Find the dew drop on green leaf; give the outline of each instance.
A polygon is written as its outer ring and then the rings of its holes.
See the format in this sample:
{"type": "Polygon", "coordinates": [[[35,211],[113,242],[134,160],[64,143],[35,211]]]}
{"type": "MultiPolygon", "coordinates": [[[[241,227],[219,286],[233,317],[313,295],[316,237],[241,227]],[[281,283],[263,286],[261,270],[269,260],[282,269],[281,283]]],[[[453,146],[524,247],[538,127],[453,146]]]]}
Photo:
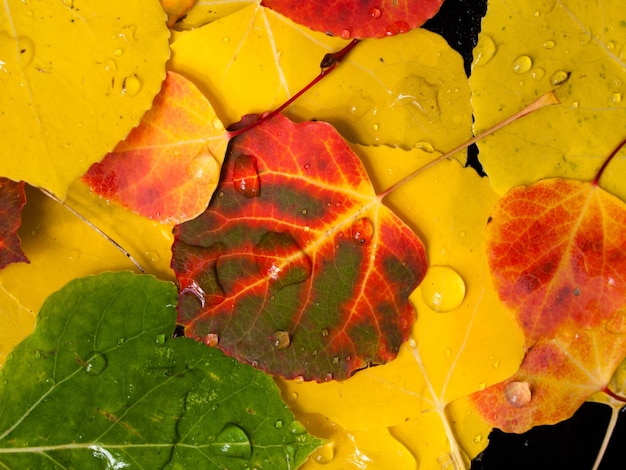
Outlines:
{"type": "Polygon", "coordinates": [[[108,362],[104,354],[99,353],[95,353],[87,362],[85,366],[85,372],[90,375],[96,376],[101,374],[108,366],[108,362]]]}
{"type": "Polygon", "coordinates": [[[252,452],[252,447],[248,436],[245,431],[235,424],[229,423],[220,431],[213,442],[213,444],[218,451],[223,455],[230,457],[244,459],[249,459],[252,452]]]}

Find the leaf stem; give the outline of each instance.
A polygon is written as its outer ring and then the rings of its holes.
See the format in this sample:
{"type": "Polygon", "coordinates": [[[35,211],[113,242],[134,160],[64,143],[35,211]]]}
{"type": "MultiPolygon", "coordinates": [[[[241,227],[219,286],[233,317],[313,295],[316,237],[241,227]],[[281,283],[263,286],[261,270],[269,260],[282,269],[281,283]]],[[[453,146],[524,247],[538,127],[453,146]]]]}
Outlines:
{"type": "Polygon", "coordinates": [[[354,39],[340,50],[336,52],[326,54],[323,58],[320,65],[321,69],[320,73],[312,80],[295,94],[287,100],[280,106],[272,111],[262,114],[260,118],[252,123],[239,129],[233,130],[228,132],[229,138],[235,137],[271,119],[276,115],[280,113],[300,97],[334,70],[348,54],[360,41],[359,39],[354,39]]]}
{"type": "Polygon", "coordinates": [[[611,390],[607,387],[606,387],[601,391],[604,393],[615,400],[621,402],[626,403],[626,397],[619,395],[611,390]]]}
{"type": "Polygon", "coordinates": [[[621,149],[626,143],[626,139],[623,139],[619,144],[606,159],[603,164],[598,171],[592,183],[595,186],[597,186],[602,175],[604,171],[613,158],[621,149]]]}
{"type": "Polygon", "coordinates": [[[400,187],[405,184],[424,171],[432,167],[456,153],[466,149],[471,145],[481,140],[491,134],[505,127],[515,121],[544,107],[551,105],[558,104],[559,100],[552,91],[543,95],[521,110],[463,143],[433,160],[420,167],[381,193],[378,197],[381,199],[387,196],[400,187]]]}
{"type": "Polygon", "coordinates": [[[64,207],[74,215],[93,229],[97,233],[109,242],[129,259],[137,268],[141,273],[145,273],[144,269],[129,252],[111,237],[81,214],[75,209],[55,196],[55,195],[43,188],[38,188],[41,192],[64,207]]]}
{"type": "Polygon", "coordinates": [[[619,415],[619,410],[621,409],[611,406],[611,415],[604,437],[603,441],[599,450],[598,451],[592,470],[598,470],[601,463],[605,454],[612,435],[614,431],[619,415]]]}

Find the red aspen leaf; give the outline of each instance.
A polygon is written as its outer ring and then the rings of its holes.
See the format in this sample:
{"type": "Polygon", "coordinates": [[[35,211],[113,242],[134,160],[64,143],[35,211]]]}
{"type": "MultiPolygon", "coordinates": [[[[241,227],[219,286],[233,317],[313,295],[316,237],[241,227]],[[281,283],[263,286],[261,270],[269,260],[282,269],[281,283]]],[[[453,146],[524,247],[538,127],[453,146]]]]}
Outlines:
{"type": "Polygon", "coordinates": [[[1,269],[12,263],[29,261],[23,252],[21,246],[20,239],[17,232],[21,224],[21,211],[26,201],[23,182],[15,182],[6,178],[0,178],[0,217],[3,222],[0,226],[0,269],[1,269]]]}
{"type": "Polygon", "coordinates": [[[502,301],[513,311],[525,335],[528,351],[520,369],[511,379],[480,392],[474,397],[477,406],[492,424],[506,431],[522,432],[536,425],[555,423],[567,418],[591,395],[606,388],[614,372],[626,354],[626,255],[626,208],[623,202],[594,184],[574,180],[548,179],[526,187],[514,188],[498,203],[491,216],[486,235],[488,258],[494,284],[502,301]],[[526,398],[519,398],[528,391],[530,395],[526,398]]]}
{"type": "Polygon", "coordinates": [[[295,2],[287,0],[263,0],[262,4],[277,11],[293,20],[314,30],[341,37],[345,39],[354,38],[377,38],[396,35],[419,27],[438,12],[444,0],[421,0],[417,1],[401,0],[371,0],[363,1],[345,0],[330,2],[323,0],[319,0],[304,2],[295,2]]]}
{"type": "Polygon", "coordinates": [[[308,380],[344,380],[360,368],[389,361],[395,357],[402,342],[408,338],[416,312],[407,299],[423,278],[427,264],[424,246],[416,235],[377,196],[359,159],[331,126],[320,122],[293,123],[283,116],[278,116],[234,138],[225,162],[221,181],[207,210],[198,218],[176,227],[172,266],[180,283],[179,322],[185,325],[187,335],[219,347],[227,353],[268,372],[291,378],[301,376],[308,380]]]}
{"type": "Polygon", "coordinates": [[[165,224],[175,224],[194,218],[205,209],[217,184],[221,165],[228,140],[228,135],[213,110],[210,103],[192,83],[180,75],[169,71],[163,87],[155,99],[153,106],[144,116],[139,126],[99,163],[94,164],[83,178],[93,191],[142,215],[165,224]]]}

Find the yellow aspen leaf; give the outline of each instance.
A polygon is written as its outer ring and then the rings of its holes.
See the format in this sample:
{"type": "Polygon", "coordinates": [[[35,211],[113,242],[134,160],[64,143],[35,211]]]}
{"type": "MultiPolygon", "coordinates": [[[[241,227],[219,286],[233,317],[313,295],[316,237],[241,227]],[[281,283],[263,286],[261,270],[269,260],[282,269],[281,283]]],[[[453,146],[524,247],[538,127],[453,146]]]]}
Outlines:
{"type": "MultiPolygon", "coordinates": [[[[4,362],[6,356],[16,344],[32,331],[36,314],[45,299],[72,279],[108,270],[113,271],[136,269],[132,262],[92,228],[61,205],[32,188],[28,188],[27,195],[28,202],[24,208],[20,233],[22,244],[30,259],[30,264],[19,263],[11,265],[0,271],[0,363],[4,362]]],[[[174,279],[169,267],[172,238],[170,226],[162,225],[135,214],[119,206],[109,203],[93,194],[81,181],[76,181],[69,189],[66,203],[76,210],[110,236],[132,254],[146,271],[166,280],[174,279]]]]}
{"type": "Polygon", "coordinates": [[[139,121],[159,89],[165,73],[164,66],[169,55],[167,30],[163,11],[158,3],[146,0],[140,1],[87,2],[83,0],[71,0],[62,2],[6,0],[0,15],[0,107],[0,127],[3,131],[0,150],[5,157],[0,168],[0,175],[45,188],[63,199],[69,184],[114,147],[139,121]]]}
{"type": "MultiPolygon", "coordinates": [[[[487,179],[482,180],[470,169],[462,168],[456,161],[445,161],[391,194],[385,202],[427,241],[428,256],[433,266],[439,267],[439,277],[429,279],[429,274],[411,296],[418,315],[410,341],[402,346],[396,359],[385,365],[362,370],[345,382],[311,383],[298,380],[279,381],[283,395],[296,414],[324,415],[354,437],[354,444],[370,461],[371,468],[400,468],[373,451],[369,454],[364,450],[368,444],[359,440],[357,431],[387,430],[415,456],[422,468],[440,468],[442,463],[464,465],[487,445],[488,426],[464,399],[470,394],[509,377],[519,366],[523,353],[523,336],[490,286],[486,255],[475,247],[484,245],[484,226],[491,208],[498,198],[489,188],[487,179]],[[445,313],[432,298],[433,289],[445,305],[445,313]],[[459,278],[465,288],[464,295],[459,294],[459,278]]],[[[383,147],[357,147],[379,192],[431,159],[434,155],[416,150],[410,152],[383,147]]],[[[328,468],[346,468],[349,461],[336,458],[328,468]]],[[[339,453],[346,441],[338,439],[335,449],[339,453]]],[[[312,461],[303,468],[315,468],[312,461]]]]}
{"type": "MultiPolygon", "coordinates": [[[[399,145],[406,148],[418,147],[428,151],[448,149],[471,136],[470,94],[461,58],[439,35],[418,29],[395,37],[362,41],[327,78],[308,91],[286,110],[285,114],[295,121],[315,119],[328,121],[348,140],[364,144],[379,144],[399,145]]],[[[261,112],[275,108],[298,91],[319,73],[319,64],[325,54],[339,50],[346,42],[299,26],[275,12],[258,5],[251,5],[201,28],[183,33],[172,45],[172,69],[192,80],[209,98],[224,123],[237,122],[243,114],[261,112]],[[211,50],[211,54],[198,54],[198,50],[211,50]]]]}
{"type": "Polygon", "coordinates": [[[253,3],[260,4],[260,0],[231,0],[227,1],[215,0],[196,0],[190,10],[175,23],[174,29],[178,31],[190,30],[204,25],[233,13],[253,3]]]}
{"type": "MultiPolygon", "coordinates": [[[[626,11],[622,0],[591,2],[583,0],[532,0],[525,2],[490,2],[475,51],[471,82],[477,132],[488,127],[545,92],[554,89],[560,104],[541,111],[530,119],[518,121],[501,132],[479,143],[481,161],[496,193],[503,194],[513,187],[530,184],[547,177],[591,180],[606,156],[626,132],[626,11]]],[[[626,160],[618,159],[608,168],[603,180],[603,188],[622,199],[626,199],[626,186],[622,184],[626,166],[626,160]]]]}

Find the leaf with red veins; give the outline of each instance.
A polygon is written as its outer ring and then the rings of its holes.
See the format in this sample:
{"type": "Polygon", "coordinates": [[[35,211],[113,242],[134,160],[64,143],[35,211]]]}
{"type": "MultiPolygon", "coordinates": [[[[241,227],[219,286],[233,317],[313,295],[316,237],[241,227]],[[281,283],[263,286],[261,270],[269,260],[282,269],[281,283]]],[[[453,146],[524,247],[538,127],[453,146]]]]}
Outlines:
{"type": "Polygon", "coordinates": [[[421,26],[439,11],[444,0],[341,0],[330,3],[326,0],[315,0],[304,2],[295,2],[287,0],[263,0],[262,5],[270,8],[311,29],[347,39],[354,38],[378,38],[400,34],[421,26]]]}
{"type": "Polygon", "coordinates": [[[176,73],[168,72],[162,90],[156,97],[152,107],[144,116],[139,126],[131,131],[128,137],[100,162],[93,165],[82,179],[98,194],[151,219],[171,225],[192,219],[204,211],[218,182],[221,166],[229,137],[205,96],[189,81],[176,73]]]}
{"type": "Polygon", "coordinates": [[[614,372],[626,354],[626,204],[592,183],[550,178],[527,187],[514,188],[500,201],[492,213],[486,232],[488,260],[494,284],[501,300],[513,311],[525,335],[528,351],[518,373],[512,378],[474,395],[474,402],[491,424],[508,432],[522,432],[536,425],[554,423],[567,418],[591,395],[606,388],[614,372]]]}
{"type": "Polygon", "coordinates": [[[28,262],[28,259],[23,252],[21,248],[21,243],[18,234],[18,230],[21,224],[21,212],[26,200],[24,189],[24,182],[15,182],[6,178],[0,178],[0,218],[4,221],[0,225],[0,269],[1,269],[12,263],[21,262],[28,262]]]}
{"type": "Polygon", "coordinates": [[[186,335],[193,337],[270,373],[290,378],[301,376],[308,380],[344,380],[360,368],[389,361],[395,357],[402,342],[408,338],[416,312],[407,299],[425,275],[427,264],[423,243],[376,195],[360,160],[330,125],[320,122],[294,123],[280,115],[234,138],[224,163],[221,181],[207,210],[196,219],[175,227],[172,264],[179,284],[179,322],[185,326],[186,335]]]}

